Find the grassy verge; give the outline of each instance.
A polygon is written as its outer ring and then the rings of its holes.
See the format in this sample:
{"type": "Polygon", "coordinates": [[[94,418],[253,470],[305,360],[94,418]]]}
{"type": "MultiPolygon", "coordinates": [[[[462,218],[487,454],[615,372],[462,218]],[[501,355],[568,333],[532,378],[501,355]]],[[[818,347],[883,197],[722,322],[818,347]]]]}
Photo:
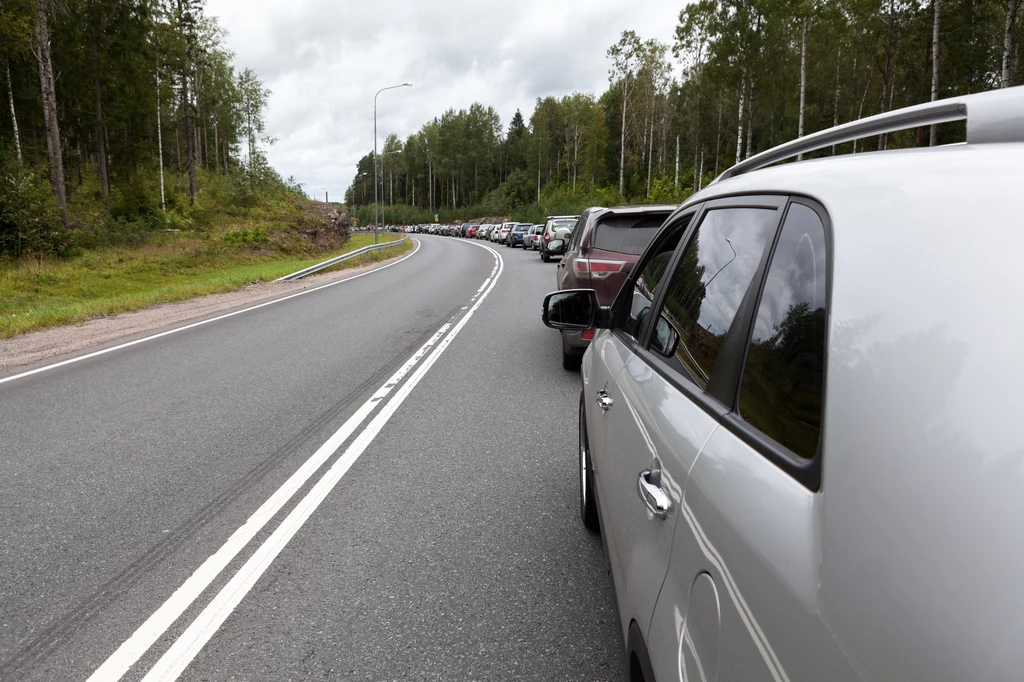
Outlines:
{"type": "MultiPolygon", "coordinates": [[[[265,248],[240,246],[233,248],[209,239],[169,234],[162,241],[134,248],[116,247],[93,249],[73,258],[58,260],[22,260],[0,264],[0,339],[44,328],[77,323],[93,317],[118,314],[154,305],[236,290],[256,281],[268,281],[373,243],[373,234],[355,233],[339,249],[311,258],[279,253],[265,248]]],[[[384,260],[412,248],[411,241],[403,245],[369,253],[369,262],[384,260]]],[[[331,270],[362,265],[368,260],[360,256],[331,270]]],[[[400,234],[381,234],[383,240],[400,239],[400,234]]]]}

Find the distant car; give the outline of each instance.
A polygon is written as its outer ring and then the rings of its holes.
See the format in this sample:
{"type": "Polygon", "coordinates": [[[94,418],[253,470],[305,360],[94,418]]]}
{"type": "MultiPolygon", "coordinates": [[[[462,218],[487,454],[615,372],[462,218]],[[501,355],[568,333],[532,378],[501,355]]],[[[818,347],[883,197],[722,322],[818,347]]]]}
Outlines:
{"type": "Polygon", "coordinates": [[[542,225],[532,225],[528,231],[524,239],[524,249],[528,250],[532,250],[536,249],[544,226],[542,225]]]}
{"type": "Polygon", "coordinates": [[[474,238],[478,229],[478,226],[472,225],[467,229],[465,236],[468,238],[474,238]]]}
{"type": "Polygon", "coordinates": [[[528,232],[532,227],[532,225],[528,223],[517,223],[509,232],[507,244],[509,247],[524,246],[524,241],[528,232]]]}
{"type": "Polygon", "coordinates": [[[475,237],[478,239],[488,239],[488,233],[492,226],[485,224],[481,224],[477,230],[475,237]]]}
{"type": "Polygon", "coordinates": [[[503,243],[507,237],[508,231],[515,223],[510,222],[506,222],[497,227],[493,232],[491,237],[492,241],[499,243],[503,243]]]}
{"type": "Polygon", "coordinates": [[[579,220],[580,216],[552,216],[547,219],[538,245],[542,262],[549,262],[553,256],[547,252],[546,244],[554,238],[556,232],[562,232],[567,233],[572,231],[579,220]]]}
{"type": "MultiPolygon", "coordinates": [[[[590,289],[596,290],[601,305],[611,305],[639,257],[644,251],[667,217],[677,208],[673,205],[645,205],[613,208],[591,208],[584,211],[562,252],[563,256],[556,269],[556,286],[557,290],[590,289]]],[[[562,335],[563,367],[575,369],[593,337],[593,330],[565,331],[562,335]]]]}

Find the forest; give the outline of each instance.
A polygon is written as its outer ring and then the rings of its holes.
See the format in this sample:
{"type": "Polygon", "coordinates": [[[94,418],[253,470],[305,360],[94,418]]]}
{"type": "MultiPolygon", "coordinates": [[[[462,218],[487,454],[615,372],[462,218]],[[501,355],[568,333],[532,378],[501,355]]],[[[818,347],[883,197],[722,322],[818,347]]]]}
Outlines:
{"type": "MultiPolygon", "coordinates": [[[[624,30],[618,42],[607,48],[608,88],[602,93],[579,92],[536,99],[528,119],[518,110],[505,128],[494,108],[477,102],[467,110],[447,110],[404,140],[387,135],[378,157],[384,223],[429,223],[438,212],[442,221],[506,215],[536,222],[551,214],[577,213],[589,205],[681,201],[734,163],[783,142],[851,120],[931,100],[1013,86],[1024,82],[1024,0],[699,0],[682,7],[671,46],[624,30]]],[[[962,142],[963,124],[948,124],[856,142],[820,152],[824,155],[962,142]]],[[[363,224],[373,223],[373,152],[361,158],[345,200],[363,224]]]]}
{"type": "Polygon", "coordinates": [[[4,104],[0,109],[0,254],[16,257],[31,253],[64,254],[77,248],[137,241],[153,230],[202,228],[246,214],[272,200],[284,201],[302,194],[294,182],[283,182],[268,165],[263,149],[272,142],[265,134],[264,113],[269,93],[252,70],[237,71],[223,45],[224,32],[204,10],[201,0],[0,0],[0,72],[4,104]]]}

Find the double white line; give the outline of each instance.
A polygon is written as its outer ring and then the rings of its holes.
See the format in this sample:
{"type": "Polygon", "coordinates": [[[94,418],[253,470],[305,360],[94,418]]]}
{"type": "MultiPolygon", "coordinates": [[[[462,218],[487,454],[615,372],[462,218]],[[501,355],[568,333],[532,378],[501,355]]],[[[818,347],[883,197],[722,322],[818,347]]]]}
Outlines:
{"type": "Polygon", "coordinates": [[[503,259],[493,248],[473,243],[492,252],[495,259],[494,269],[473,297],[473,304],[457,322],[445,324],[421,347],[229,538],[219,550],[205,561],[89,678],[89,682],[119,680],[164,634],[245,547],[356,431],[365,419],[398,387],[394,395],[348,446],[343,453],[202,611],[143,678],[144,682],[177,679],[275,559],[368,446],[473,315],[496,284],[503,270],[503,259]],[[403,385],[402,380],[411,370],[412,374],[403,385]]]}

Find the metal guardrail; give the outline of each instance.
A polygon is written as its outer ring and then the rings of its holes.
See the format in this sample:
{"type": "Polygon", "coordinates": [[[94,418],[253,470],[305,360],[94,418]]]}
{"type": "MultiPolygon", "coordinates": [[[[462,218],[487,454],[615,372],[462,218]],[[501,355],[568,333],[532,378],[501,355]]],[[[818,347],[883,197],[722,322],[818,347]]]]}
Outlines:
{"type": "Polygon", "coordinates": [[[274,281],[294,281],[319,271],[333,266],[350,259],[367,254],[373,251],[400,245],[408,241],[409,237],[406,236],[399,240],[390,241],[368,246],[357,250],[328,260],[280,278],[274,281]]]}

